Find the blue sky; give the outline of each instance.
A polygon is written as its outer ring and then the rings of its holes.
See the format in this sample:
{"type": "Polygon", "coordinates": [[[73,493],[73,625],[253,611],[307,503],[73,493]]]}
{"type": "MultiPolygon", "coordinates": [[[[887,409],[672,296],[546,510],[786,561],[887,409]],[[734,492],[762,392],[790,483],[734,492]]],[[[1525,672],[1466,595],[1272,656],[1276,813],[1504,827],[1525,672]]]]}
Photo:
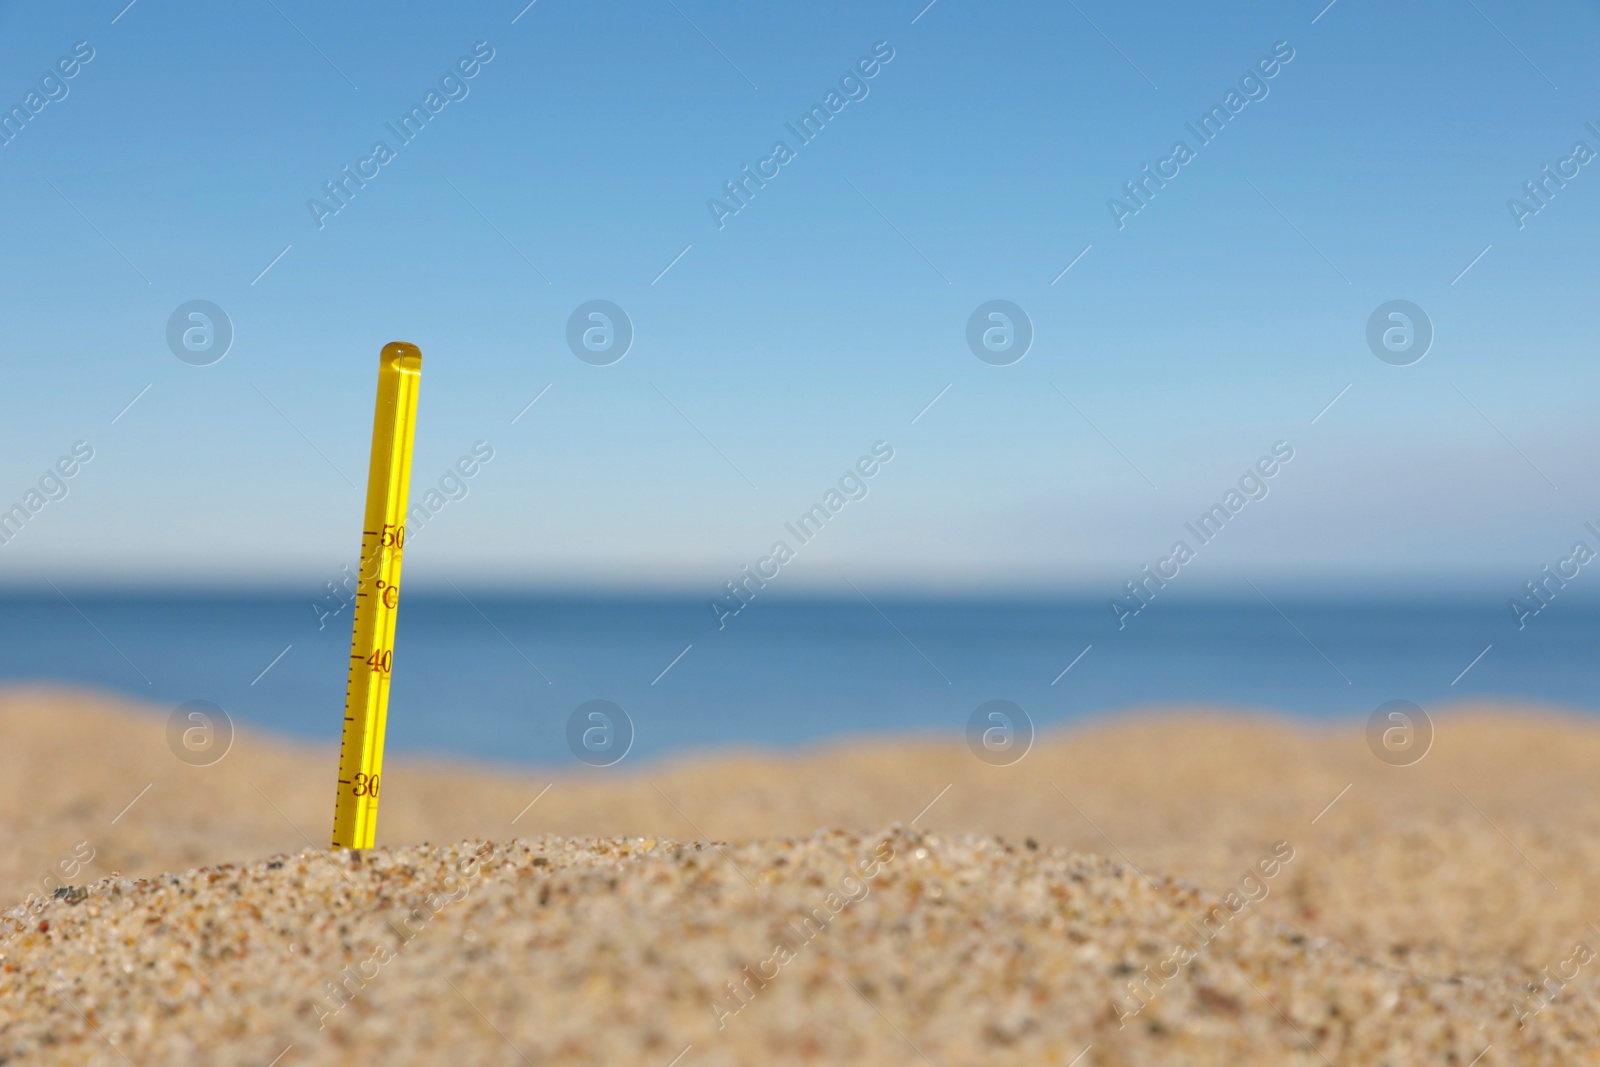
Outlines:
{"type": "Polygon", "coordinates": [[[378,349],[401,338],[425,352],[414,495],[483,439],[495,454],[408,553],[409,580],[713,590],[757,558],[876,441],[896,455],[784,573],[785,588],[1078,589],[1106,595],[1157,558],[1279,440],[1295,455],[1184,573],[1195,589],[1253,578],[1321,587],[1474,584],[1511,594],[1600,522],[1593,414],[1600,165],[1585,165],[1519,228],[1506,202],[1583,141],[1600,151],[1595,4],[1554,2],[1534,14],[1503,0],[1182,5],[912,3],[713,5],[696,0],[350,5],[335,11],[293,0],[0,5],[0,108],[19,106],[81,41],[93,57],[0,150],[0,284],[6,293],[0,421],[0,508],[17,503],[81,439],[95,454],[0,552],[4,581],[317,582],[356,555],[378,349]],[[1419,304],[1436,331],[1427,357],[1407,367],[1380,362],[1365,341],[1369,315],[1395,298],[1419,304]],[[236,333],[228,355],[208,367],[179,361],[164,336],[173,309],[198,298],[223,307],[236,333]],[[622,306],[636,337],[620,362],[594,367],[567,349],[567,317],[593,298],[622,306]],[[994,298],[1021,306],[1036,336],[1020,362],[994,367],[967,348],[967,317],[994,298]],[[409,145],[387,130],[481,42],[494,54],[409,145]],[[893,55],[808,145],[787,130],[877,47],[893,55]],[[720,229],[706,202],[781,139],[795,156],[720,229]],[[320,229],[307,202],[382,138],[396,155],[320,229]],[[1207,145],[1186,130],[1277,48],[1294,54],[1207,145]],[[1183,138],[1195,155],[1119,229],[1107,202],[1183,138]]]}

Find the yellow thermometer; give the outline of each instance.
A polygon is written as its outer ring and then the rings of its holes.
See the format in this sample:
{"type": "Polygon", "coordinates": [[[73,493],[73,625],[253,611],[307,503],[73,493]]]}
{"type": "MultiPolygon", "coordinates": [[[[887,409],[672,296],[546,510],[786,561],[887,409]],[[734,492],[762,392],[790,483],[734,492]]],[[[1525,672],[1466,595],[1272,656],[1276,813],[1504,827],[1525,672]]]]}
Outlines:
{"type": "Polygon", "coordinates": [[[380,356],[377,394],[347,688],[332,839],[333,848],[369,848],[374,845],[396,621],[421,358],[417,346],[396,341],[385,346],[380,356]]]}

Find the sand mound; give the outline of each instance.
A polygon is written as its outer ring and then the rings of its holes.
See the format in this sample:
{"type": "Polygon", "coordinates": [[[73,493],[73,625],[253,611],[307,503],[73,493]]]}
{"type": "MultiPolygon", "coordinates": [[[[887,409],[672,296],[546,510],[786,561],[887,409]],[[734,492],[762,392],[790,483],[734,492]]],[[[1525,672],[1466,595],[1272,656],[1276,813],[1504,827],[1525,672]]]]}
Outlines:
{"type": "MultiPolygon", "coordinates": [[[[647,839],[577,840],[554,837],[292,856],[148,879],[109,878],[11,920],[0,994],[8,1021],[0,1029],[0,1059],[79,1064],[384,1064],[743,1064],[776,1062],[918,1064],[1115,1064],[1469,1063],[1492,1043],[1504,1063],[1577,1063],[1599,1019],[1592,1001],[1563,1003],[1560,1025],[1516,1027],[1513,979],[1434,979],[1375,964],[1265,921],[1199,889],[1063,850],[894,829],[876,836],[835,833],[726,846],[647,839]]],[[[1279,849],[1275,879],[1300,860],[1279,849]]]]}

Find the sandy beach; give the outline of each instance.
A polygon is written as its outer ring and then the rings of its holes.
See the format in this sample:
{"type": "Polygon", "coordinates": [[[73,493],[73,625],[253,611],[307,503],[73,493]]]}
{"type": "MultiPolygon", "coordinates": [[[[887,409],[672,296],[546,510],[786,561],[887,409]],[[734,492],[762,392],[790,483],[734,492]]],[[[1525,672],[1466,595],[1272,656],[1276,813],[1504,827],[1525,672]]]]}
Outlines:
{"type": "Polygon", "coordinates": [[[1437,735],[1427,758],[1407,768],[1378,761],[1357,722],[1327,728],[1216,709],[1148,709],[1046,735],[1013,767],[984,765],[958,739],[882,740],[786,755],[735,753],[577,773],[389,759],[377,850],[326,853],[335,752],[240,728],[228,755],[210,767],[186,766],[167,747],[166,712],[77,691],[12,689],[0,697],[0,814],[11,846],[0,855],[0,889],[9,905],[0,948],[0,1062],[119,1064],[477,1063],[740,1064],[750,1063],[1427,1064],[1600,1062],[1597,927],[1600,726],[1559,711],[1500,707],[1432,708],[1437,735]]]}

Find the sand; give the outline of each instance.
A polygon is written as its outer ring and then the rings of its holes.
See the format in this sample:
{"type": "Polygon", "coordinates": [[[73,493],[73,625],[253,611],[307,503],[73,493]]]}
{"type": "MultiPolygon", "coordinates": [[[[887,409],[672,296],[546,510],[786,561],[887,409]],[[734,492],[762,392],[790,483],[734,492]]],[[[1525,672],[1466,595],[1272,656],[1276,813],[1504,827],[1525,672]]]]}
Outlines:
{"type": "Polygon", "coordinates": [[[11,846],[0,857],[0,892],[17,905],[0,926],[0,1062],[119,1064],[479,1063],[492,1064],[1004,1063],[1115,1064],[1562,1064],[1600,1062],[1600,836],[1600,726],[1551,711],[1485,707],[1436,710],[1434,750],[1411,768],[1380,763],[1357,725],[1319,732],[1284,720],[1201,709],[1153,710],[1045,737],[1014,767],[985,766],[958,740],[883,741],[784,756],[735,754],[574,774],[389,760],[378,850],[326,853],[335,753],[241,730],[226,758],[209,768],[184,765],[167,748],[164,713],[88,694],[38,690],[0,694],[0,811],[11,846]]]}

